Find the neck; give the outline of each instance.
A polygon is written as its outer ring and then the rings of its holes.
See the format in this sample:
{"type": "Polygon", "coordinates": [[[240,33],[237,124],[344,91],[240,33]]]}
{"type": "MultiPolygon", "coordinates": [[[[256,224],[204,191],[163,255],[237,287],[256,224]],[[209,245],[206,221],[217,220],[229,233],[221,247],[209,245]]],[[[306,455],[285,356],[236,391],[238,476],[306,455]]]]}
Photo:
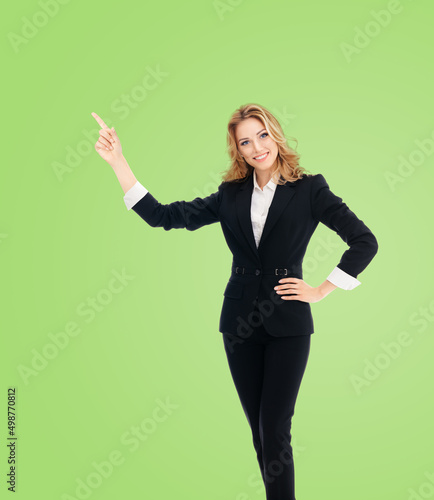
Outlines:
{"type": "Polygon", "coordinates": [[[268,183],[271,178],[271,169],[266,171],[257,171],[255,168],[256,180],[258,184],[261,189],[268,183]]]}

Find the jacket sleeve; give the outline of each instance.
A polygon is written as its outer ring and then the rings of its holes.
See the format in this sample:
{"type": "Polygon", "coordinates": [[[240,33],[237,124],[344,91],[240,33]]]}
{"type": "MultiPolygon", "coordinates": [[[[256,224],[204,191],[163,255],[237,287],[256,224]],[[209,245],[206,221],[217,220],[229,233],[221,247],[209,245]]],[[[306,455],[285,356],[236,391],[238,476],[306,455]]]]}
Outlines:
{"type": "Polygon", "coordinates": [[[136,213],[152,227],[163,227],[166,231],[171,229],[184,228],[190,231],[196,230],[203,226],[218,222],[219,220],[219,211],[222,193],[223,183],[219,186],[217,191],[204,198],[198,197],[191,201],[177,201],[167,204],[160,204],[149,191],[131,208],[136,213]]]}
{"type": "Polygon", "coordinates": [[[337,267],[354,278],[366,268],[378,251],[378,243],[376,238],[370,230],[349,208],[343,201],[343,200],[331,191],[327,182],[322,174],[317,174],[312,177],[311,191],[311,207],[313,216],[315,220],[322,223],[337,233],[343,241],[351,247],[344,252],[337,267]]]}

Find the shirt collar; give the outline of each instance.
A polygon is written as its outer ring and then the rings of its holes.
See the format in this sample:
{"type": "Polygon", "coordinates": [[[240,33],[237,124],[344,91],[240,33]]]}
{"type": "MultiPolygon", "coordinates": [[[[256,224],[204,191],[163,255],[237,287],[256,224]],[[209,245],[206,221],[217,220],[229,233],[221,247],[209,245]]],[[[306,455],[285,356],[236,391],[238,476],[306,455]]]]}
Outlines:
{"type": "MultiPolygon", "coordinates": [[[[277,186],[277,185],[273,179],[272,177],[264,187],[264,191],[265,189],[269,189],[273,191],[274,192],[277,186]]],[[[253,173],[254,188],[256,188],[262,191],[257,182],[256,175],[256,171],[254,168],[253,173]]]]}

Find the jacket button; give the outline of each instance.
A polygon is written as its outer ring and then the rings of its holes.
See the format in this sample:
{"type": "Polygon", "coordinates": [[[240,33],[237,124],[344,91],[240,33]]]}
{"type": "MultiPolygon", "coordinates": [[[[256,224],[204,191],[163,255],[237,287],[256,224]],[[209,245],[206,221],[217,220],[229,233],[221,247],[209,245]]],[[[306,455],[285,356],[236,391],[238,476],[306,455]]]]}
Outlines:
{"type": "Polygon", "coordinates": [[[258,275],[261,273],[260,269],[256,269],[255,274],[258,275]]]}

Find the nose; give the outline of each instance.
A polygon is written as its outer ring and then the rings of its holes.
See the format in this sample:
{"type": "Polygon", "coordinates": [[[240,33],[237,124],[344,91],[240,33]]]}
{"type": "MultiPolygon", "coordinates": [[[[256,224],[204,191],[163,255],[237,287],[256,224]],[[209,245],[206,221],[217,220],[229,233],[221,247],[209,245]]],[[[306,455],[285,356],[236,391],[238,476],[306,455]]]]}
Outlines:
{"type": "Polygon", "coordinates": [[[254,156],[261,153],[262,150],[258,142],[254,141],[253,144],[254,156]]]}

